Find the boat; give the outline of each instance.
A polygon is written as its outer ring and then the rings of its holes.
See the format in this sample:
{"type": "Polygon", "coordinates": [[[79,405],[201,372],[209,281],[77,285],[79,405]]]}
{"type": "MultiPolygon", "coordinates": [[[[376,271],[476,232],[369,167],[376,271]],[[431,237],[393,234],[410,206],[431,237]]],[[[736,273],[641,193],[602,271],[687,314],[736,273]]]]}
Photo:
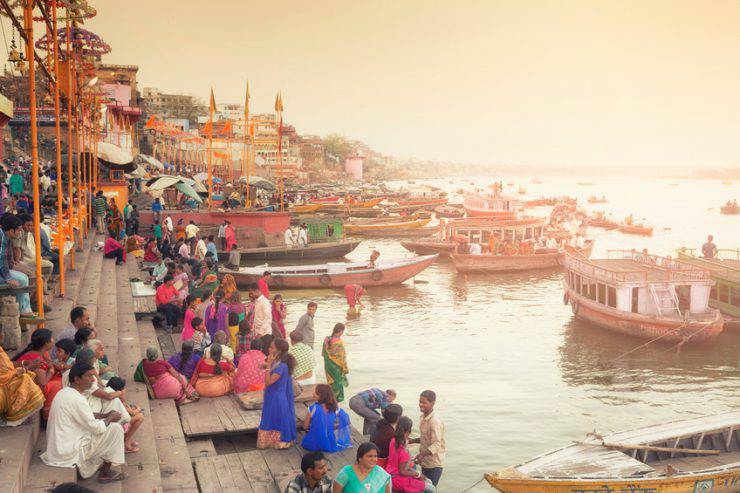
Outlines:
{"type": "Polygon", "coordinates": [[[434,213],[439,217],[448,218],[459,218],[464,216],[466,212],[462,208],[449,205],[442,205],[444,206],[439,206],[434,209],[434,213]]]}
{"type": "Polygon", "coordinates": [[[575,442],[522,463],[484,476],[491,486],[504,493],[731,493],[740,491],[740,410],[653,425],[625,431],[602,435],[595,432],[588,433],[585,440],[575,442]]]}
{"type": "Polygon", "coordinates": [[[578,249],[566,247],[566,249],[550,248],[535,249],[532,254],[494,255],[488,253],[476,255],[468,254],[452,253],[451,257],[457,271],[463,273],[484,273],[526,271],[557,268],[562,265],[566,254],[567,249],[588,259],[593,249],[593,240],[587,240],[583,248],[578,249]]]}
{"type": "Polygon", "coordinates": [[[610,252],[607,259],[591,260],[566,252],[565,261],[564,302],[569,303],[575,316],[603,328],[624,334],[649,339],[660,339],[665,342],[692,343],[710,340],[720,334],[724,327],[723,319],[719,311],[709,307],[710,290],[714,284],[707,269],[681,261],[634,251],[615,250],[610,252]]]}
{"type": "Polygon", "coordinates": [[[469,217],[489,217],[501,219],[514,219],[523,208],[523,204],[519,200],[503,196],[497,193],[493,193],[483,194],[478,193],[474,194],[466,194],[464,197],[464,206],[466,213],[469,217]]]}
{"type": "MultiPolygon", "coordinates": [[[[264,260],[278,260],[319,259],[332,259],[344,257],[358,247],[361,240],[344,240],[330,242],[312,243],[304,247],[291,247],[283,246],[241,249],[240,251],[242,266],[245,261],[264,260]]],[[[218,253],[219,261],[227,263],[229,254],[223,251],[218,253]]]]}
{"type": "Polygon", "coordinates": [[[407,222],[418,219],[420,218],[415,212],[414,214],[404,216],[400,215],[390,215],[377,217],[367,218],[350,217],[348,221],[345,221],[344,225],[353,225],[357,226],[361,225],[394,223],[401,222],[407,222]]]}
{"type": "Polygon", "coordinates": [[[310,213],[318,211],[322,206],[321,204],[306,204],[304,205],[294,205],[289,207],[289,212],[294,213],[302,214],[306,213],[310,213]]]}
{"type": "Polygon", "coordinates": [[[709,299],[709,306],[720,310],[722,314],[731,319],[734,327],[740,326],[740,249],[719,249],[715,258],[707,259],[697,256],[694,248],[682,248],[677,251],[677,258],[682,261],[708,270],[712,279],[715,283],[710,292],[709,299]]]}
{"type": "Polygon", "coordinates": [[[648,236],[652,235],[653,227],[646,226],[642,224],[632,224],[622,223],[618,225],[619,231],[626,234],[630,234],[648,236]]]}
{"type": "Polygon", "coordinates": [[[727,215],[740,215],[740,207],[735,200],[734,202],[729,202],[724,205],[720,207],[720,213],[727,215]]]}
{"type": "Polygon", "coordinates": [[[330,196],[328,197],[315,198],[310,201],[315,204],[327,204],[338,203],[341,197],[337,196],[330,196]]]}
{"type": "Polygon", "coordinates": [[[588,226],[596,227],[605,229],[610,230],[616,229],[620,226],[617,222],[611,221],[605,218],[596,217],[598,218],[590,218],[588,221],[588,226]]]}
{"type": "Polygon", "coordinates": [[[594,182],[577,182],[577,185],[584,186],[592,186],[597,184],[594,182]]]}
{"type": "Polygon", "coordinates": [[[420,197],[418,198],[411,198],[407,200],[398,200],[397,203],[400,206],[417,206],[422,207],[433,206],[437,206],[446,204],[449,200],[445,197],[433,198],[428,198],[420,197]]]}
{"type": "Polygon", "coordinates": [[[599,198],[595,196],[590,196],[587,200],[587,202],[592,204],[603,203],[607,203],[607,199],[603,196],[599,198]]]}
{"type": "Polygon", "coordinates": [[[522,217],[517,219],[507,220],[500,220],[492,218],[472,218],[456,219],[440,224],[436,236],[410,241],[402,241],[401,245],[406,249],[421,255],[436,253],[445,256],[452,254],[460,243],[480,243],[487,244],[493,234],[499,239],[514,240],[512,239],[522,240],[537,239],[544,235],[546,219],[537,217],[522,217]]]}
{"type": "Polygon", "coordinates": [[[345,233],[352,235],[361,235],[365,232],[371,231],[374,232],[389,230],[410,229],[422,228],[430,222],[430,219],[412,219],[408,221],[386,222],[367,224],[345,224],[344,227],[345,233]]]}
{"type": "Polygon", "coordinates": [[[363,286],[375,286],[399,284],[419,274],[436,260],[437,255],[428,255],[393,261],[379,261],[374,266],[370,266],[369,262],[342,263],[342,262],[300,266],[271,266],[267,264],[255,267],[242,267],[237,270],[222,269],[223,274],[232,274],[238,286],[244,287],[257,282],[266,270],[272,273],[267,283],[271,288],[282,289],[341,288],[348,284],[359,284],[363,286]]]}
{"type": "Polygon", "coordinates": [[[522,195],[526,194],[526,189],[523,187],[519,187],[518,192],[518,194],[522,195]]]}

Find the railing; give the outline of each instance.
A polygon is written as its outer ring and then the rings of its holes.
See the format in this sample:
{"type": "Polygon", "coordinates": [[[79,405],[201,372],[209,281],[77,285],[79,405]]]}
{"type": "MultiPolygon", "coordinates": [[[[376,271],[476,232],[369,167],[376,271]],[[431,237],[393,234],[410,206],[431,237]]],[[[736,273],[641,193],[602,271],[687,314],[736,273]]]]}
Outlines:
{"type": "MultiPolygon", "coordinates": [[[[717,249],[717,254],[715,259],[724,260],[731,260],[740,261],[740,249],[717,249]]],[[[678,248],[677,253],[694,257],[698,259],[702,259],[704,258],[697,255],[697,248],[692,248],[683,247],[679,249],[678,248]]],[[[705,260],[713,260],[711,259],[703,259],[705,260]]]]}
{"type": "Polygon", "coordinates": [[[566,269],[571,270],[595,280],[602,280],[608,283],[615,284],[621,282],[647,282],[647,270],[621,271],[617,271],[602,267],[597,265],[585,258],[579,257],[567,251],[565,259],[565,265],[566,269]]]}
{"type": "Polygon", "coordinates": [[[638,252],[634,250],[608,250],[609,258],[614,258],[614,254],[619,258],[630,259],[654,269],[656,268],[666,273],[666,280],[700,280],[709,279],[710,275],[709,271],[693,264],[667,257],[638,252]]]}
{"type": "Polygon", "coordinates": [[[625,250],[608,250],[608,257],[626,259],[645,265],[644,269],[627,271],[619,270],[619,271],[600,266],[586,259],[576,257],[571,254],[566,255],[565,264],[569,269],[576,270],[585,275],[611,282],[647,282],[649,275],[658,275],[654,282],[702,281],[710,279],[710,272],[697,266],[665,257],[625,250]]]}

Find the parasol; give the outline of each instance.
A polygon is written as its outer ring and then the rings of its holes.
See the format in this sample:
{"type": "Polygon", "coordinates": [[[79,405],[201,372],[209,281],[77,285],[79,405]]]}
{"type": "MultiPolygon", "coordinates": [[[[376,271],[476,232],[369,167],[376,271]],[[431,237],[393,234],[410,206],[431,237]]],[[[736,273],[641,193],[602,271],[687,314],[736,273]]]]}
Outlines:
{"type": "Polygon", "coordinates": [[[151,156],[143,154],[139,154],[139,156],[142,160],[148,164],[149,164],[160,170],[164,170],[164,164],[155,158],[151,156]]]}
{"type": "MultiPolygon", "coordinates": [[[[252,187],[261,188],[265,190],[271,191],[275,190],[274,184],[265,178],[258,176],[249,176],[249,185],[252,187]]],[[[242,176],[239,180],[242,184],[247,182],[247,176],[242,176]]]]}
{"type": "Polygon", "coordinates": [[[193,188],[193,187],[188,184],[184,182],[180,181],[175,186],[180,192],[199,203],[202,203],[202,199],[198,194],[193,188]]]}
{"type": "Polygon", "coordinates": [[[123,165],[132,163],[133,157],[129,151],[125,150],[120,147],[108,142],[98,143],[98,158],[114,165],[123,165]]]}
{"type": "MultiPolygon", "coordinates": [[[[207,183],[208,179],[208,175],[206,172],[202,172],[193,176],[193,179],[198,182],[207,183]]],[[[214,183],[221,183],[221,179],[213,175],[212,179],[214,183]]]]}

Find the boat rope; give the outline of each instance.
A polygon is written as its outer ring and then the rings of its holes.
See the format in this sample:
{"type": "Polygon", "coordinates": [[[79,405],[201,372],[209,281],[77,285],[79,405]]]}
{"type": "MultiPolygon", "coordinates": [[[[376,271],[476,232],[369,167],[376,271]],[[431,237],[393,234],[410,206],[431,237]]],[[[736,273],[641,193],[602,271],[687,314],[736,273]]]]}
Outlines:
{"type": "Polygon", "coordinates": [[[620,355],[612,360],[612,362],[618,361],[624,357],[657,341],[669,335],[670,335],[686,326],[688,324],[685,322],[680,326],[675,328],[665,332],[665,333],[638,346],[620,355]]]}
{"type": "Polygon", "coordinates": [[[666,352],[672,351],[674,349],[680,350],[685,343],[694,336],[700,332],[705,330],[713,324],[713,320],[709,322],[704,322],[704,326],[688,335],[684,337],[681,341],[664,351],[666,352]]]}
{"type": "Polygon", "coordinates": [[[484,477],[477,482],[461,492],[462,493],[466,493],[471,490],[477,486],[485,480],[485,477],[484,477]]]}

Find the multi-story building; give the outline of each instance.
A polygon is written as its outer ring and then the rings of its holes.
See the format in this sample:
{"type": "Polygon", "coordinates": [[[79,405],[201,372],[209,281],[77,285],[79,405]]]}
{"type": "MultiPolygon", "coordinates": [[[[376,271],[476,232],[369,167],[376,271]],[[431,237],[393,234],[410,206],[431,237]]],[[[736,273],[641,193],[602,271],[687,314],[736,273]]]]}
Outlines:
{"type": "Polygon", "coordinates": [[[198,116],[207,115],[208,111],[208,107],[200,100],[194,96],[182,94],[168,94],[163,92],[156,88],[144,87],[142,97],[145,108],[146,114],[150,116],[155,115],[165,119],[171,118],[176,119],[186,119],[193,123],[198,122],[198,116]]]}

